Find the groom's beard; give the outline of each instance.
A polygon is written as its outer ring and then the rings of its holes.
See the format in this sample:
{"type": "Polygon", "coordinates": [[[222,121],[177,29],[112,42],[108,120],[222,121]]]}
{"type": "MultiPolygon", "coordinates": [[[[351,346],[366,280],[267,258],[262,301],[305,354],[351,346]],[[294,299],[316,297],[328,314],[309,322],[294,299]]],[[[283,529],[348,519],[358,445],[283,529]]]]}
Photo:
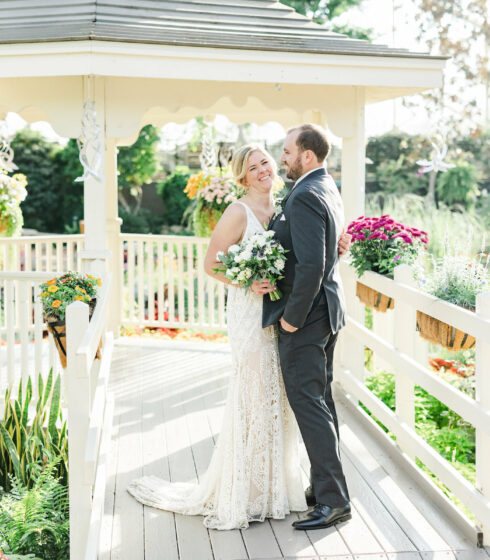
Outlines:
{"type": "Polygon", "coordinates": [[[304,174],[304,172],[300,157],[298,157],[295,161],[289,168],[286,173],[287,178],[296,181],[304,174]]]}

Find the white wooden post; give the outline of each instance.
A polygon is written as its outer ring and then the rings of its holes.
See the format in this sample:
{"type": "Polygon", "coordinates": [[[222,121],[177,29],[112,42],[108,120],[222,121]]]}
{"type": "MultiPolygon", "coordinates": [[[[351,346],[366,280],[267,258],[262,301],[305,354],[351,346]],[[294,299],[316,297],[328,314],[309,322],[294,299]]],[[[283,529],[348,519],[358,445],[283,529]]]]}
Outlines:
{"type": "Polygon", "coordinates": [[[75,353],[89,325],[89,311],[87,303],[75,302],[67,307],[66,321],[67,366],[66,373],[68,400],[69,467],[70,474],[69,487],[70,518],[74,521],[70,525],[70,560],[82,560],[86,544],[92,501],[92,491],[91,486],[86,484],[84,478],[84,458],[90,411],[90,391],[89,370],[85,355],[79,356],[75,353]]]}
{"type": "Polygon", "coordinates": [[[29,306],[31,299],[31,285],[29,281],[25,280],[18,280],[18,304],[20,319],[19,323],[20,331],[21,368],[21,382],[25,388],[29,374],[29,322],[29,306]]]}
{"type": "Polygon", "coordinates": [[[112,273],[112,286],[109,304],[108,325],[109,330],[113,332],[115,337],[118,338],[122,319],[122,272],[123,262],[121,241],[120,236],[122,219],[118,217],[118,192],[117,169],[117,149],[115,140],[106,138],[105,159],[106,181],[106,201],[107,215],[106,219],[107,247],[111,252],[111,259],[109,265],[109,269],[112,273]]]}
{"type": "MultiPolygon", "coordinates": [[[[394,343],[396,348],[412,358],[414,350],[414,340],[417,335],[416,328],[416,308],[396,298],[394,310],[394,343]]],[[[401,371],[395,371],[395,382],[396,412],[400,420],[414,430],[415,428],[415,408],[414,385],[413,381],[401,371]]],[[[394,277],[395,281],[404,283],[405,285],[415,286],[413,271],[408,265],[403,264],[395,268],[394,277]]],[[[408,454],[412,459],[415,459],[416,453],[411,442],[402,437],[398,437],[397,442],[404,452],[408,454]]]]}
{"type": "MultiPolygon", "coordinates": [[[[389,309],[384,313],[373,310],[373,332],[384,339],[388,343],[394,345],[394,311],[389,309]]],[[[374,368],[391,372],[392,372],[394,367],[375,353],[373,355],[373,360],[374,368]]]]}
{"type": "Polygon", "coordinates": [[[365,97],[364,88],[357,86],[354,90],[354,102],[351,117],[352,121],[348,131],[342,134],[341,190],[347,224],[351,221],[364,213],[365,205],[365,97]]]}
{"type": "MultiPolygon", "coordinates": [[[[365,347],[363,343],[356,338],[341,331],[340,336],[340,352],[339,358],[343,366],[352,373],[355,377],[364,383],[365,371],[364,367],[365,355],[365,347]]],[[[348,316],[363,325],[365,321],[365,306],[359,300],[356,295],[356,288],[357,276],[353,268],[346,268],[346,273],[342,275],[343,283],[345,292],[347,311],[348,316]]]]}
{"type": "MultiPolygon", "coordinates": [[[[490,409],[490,376],[488,375],[490,370],[490,341],[479,338],[476,341],[476,401],[490,409]]],[[[490,437],[483,430],[476,428],[476,485],[486,498],[490,500],[490,437]]],[[[478,295],[476,299],[476,313],[486,320],[490,320],[490,290],[478,295]]],[[[490,546],[490,510],[485,519],[479,519],[478,522],[482,529],[483,533],[484,545],[490,546]]]]}
{"type": "Polygon", "coordinates": [[[14,376],[15,364],[15,358],[14,354],[15,350],[15,314],[14,291],[14,282],[11,280],[7,280],[5,288],[5,310],[7,333],[7,382],[9,387],[12,387],[15,380],[14,376]]]}

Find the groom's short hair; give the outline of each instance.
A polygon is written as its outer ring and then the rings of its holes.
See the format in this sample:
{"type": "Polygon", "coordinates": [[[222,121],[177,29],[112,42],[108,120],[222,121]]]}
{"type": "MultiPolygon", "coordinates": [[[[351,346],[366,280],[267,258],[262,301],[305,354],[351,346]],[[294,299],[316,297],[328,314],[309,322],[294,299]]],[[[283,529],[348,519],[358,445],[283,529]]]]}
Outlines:
{"type": "Polygon", "coordinates": [[[311,150],[316,156],[319,162],[323,162],[327,156],[330,150],[330,145],[325,131],[320,126],[310,123],[306,123],[288,130],[288,134],[294,132],[299,131],[299,134],[296,140],[296,144],[301,152],[308,150],[311,150]]]}

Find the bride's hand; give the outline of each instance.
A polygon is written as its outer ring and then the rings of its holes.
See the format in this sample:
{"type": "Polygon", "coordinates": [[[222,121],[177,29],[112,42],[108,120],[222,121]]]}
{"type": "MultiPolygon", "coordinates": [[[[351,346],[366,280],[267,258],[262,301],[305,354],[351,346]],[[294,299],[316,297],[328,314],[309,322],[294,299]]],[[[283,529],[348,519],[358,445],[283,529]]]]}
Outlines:
{"type": "Polygon", "coordinates": [[[271,292],[275,290],[275,286],[270,284],[269,280],[267,279],[263,281],[254,281],[250,287],[249,289],[253,292],[258,295],[263,295],[271,292]]]}

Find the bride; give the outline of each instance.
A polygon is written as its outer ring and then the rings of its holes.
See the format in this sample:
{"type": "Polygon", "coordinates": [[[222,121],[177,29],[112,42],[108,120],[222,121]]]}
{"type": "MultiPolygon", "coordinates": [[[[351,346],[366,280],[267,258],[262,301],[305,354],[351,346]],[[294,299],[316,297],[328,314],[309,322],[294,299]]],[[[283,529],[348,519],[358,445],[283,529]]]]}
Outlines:
{"type": "MultiPolygon", "coordinates": [[[[294,415],[288,403],[281,374],[277,344],[276,326],[262,328],[262,299],[271,289],[268,283],[255,282],[250,290],[229,284],[227,304],[227,323],[232,355],[232,368],[221,433],[207,472],[198,484],[184,483],[171,483],[153,476],[145,476],[131,482],[127,489],[140,503],[183,514],[204,516],[204,525],[209,528],[224,530],[248,527],[250,521],[263,521],[268,517],[281,520],[292,511],[303,511],[307,509],[300,471],[298,447],[298,429],[294,415]]],[[[218,280],[230,284],[223,274],[212,271],[220,264],[216,259],[216,254],[264,229],[274,212],[272,186],[278,172],[273,157],[260,146],[251,144],[244,146],[235,152],[232,163],[235,180],[246,189],[247,194],[226,209],[214,230],[205,259],[205,271],[218,280]]]]}

